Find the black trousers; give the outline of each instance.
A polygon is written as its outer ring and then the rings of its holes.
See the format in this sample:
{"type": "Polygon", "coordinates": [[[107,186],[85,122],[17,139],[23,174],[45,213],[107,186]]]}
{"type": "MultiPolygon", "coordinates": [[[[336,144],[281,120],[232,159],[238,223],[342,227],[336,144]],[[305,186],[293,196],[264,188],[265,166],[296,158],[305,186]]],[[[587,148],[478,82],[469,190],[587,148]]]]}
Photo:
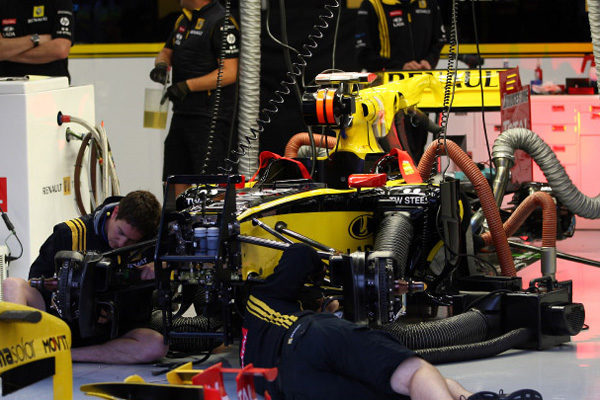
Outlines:
{"type": "Polygon", "coordinates": [[[169,132],[165,140],[164,149],[163,181],[170,175],[201,174],[205,163],[207,164],[203,174],[214,174],[223,173],[217,168],[224,165],[224,159],[228,156],[227,151],[229,143],[230,123],[218,119],[210,151],[208,147],[210,127],[210,117],[198,115],[173,114],[169,132]]]}
{"type": "Polygon", "coordinates": [[[304,315],[292,328],[285,338],[282,347],[277,385],[286,400],[343,400],[354,399],[358,400],[407,399],[408,397],[399,395],[392,391],[390,384],[390,377],[398,365],[415,354],[386,332],[369,329],[339,318],[330,313],[304,315]]]}

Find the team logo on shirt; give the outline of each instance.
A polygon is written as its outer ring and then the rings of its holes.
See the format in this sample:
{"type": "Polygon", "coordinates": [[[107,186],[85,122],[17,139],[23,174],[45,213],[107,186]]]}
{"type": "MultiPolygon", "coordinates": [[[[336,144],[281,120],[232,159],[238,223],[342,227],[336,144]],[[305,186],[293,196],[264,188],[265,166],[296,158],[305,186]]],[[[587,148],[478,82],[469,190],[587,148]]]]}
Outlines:
{"type": "Polygon", "coordinates": [[[41,6],[34,6],[33,9],[33,18],[40,18],[44,16],[45,10],[45,6],[43,5],[39,5],[41,6]]]}
{"type": "Polygon", "coordinates": [[[2,32],[2,37],[7,38],[17,37],[13,26],[4,26],[2,32]]]}
{"type": "Polygon", "coordinates": [[[200,17],[197,21],[194,29],[197,30],[203,29],[202,28],[204,24],[205,20],[206,19],[201,18],[200,17]]]}
{"type": "Polygon", "coordinates": [[[427,8],[427,4],[426,0],[419,0],[418,4],[419,6],[419,8],[427,8]]]}

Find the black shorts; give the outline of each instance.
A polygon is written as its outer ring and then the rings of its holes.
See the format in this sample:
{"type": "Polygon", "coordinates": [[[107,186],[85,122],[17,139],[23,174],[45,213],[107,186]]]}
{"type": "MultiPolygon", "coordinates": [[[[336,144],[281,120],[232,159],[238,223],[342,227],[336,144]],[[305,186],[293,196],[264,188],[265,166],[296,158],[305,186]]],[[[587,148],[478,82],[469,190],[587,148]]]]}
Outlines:
{"type": "Polygon", "coordinates": [[[408,399],[392,391],[390,379],[397,366],[415,354],[386,332],[368,329],[338,318],[331,314],[311,314],[300,319],[291,329],[284,339],[279,367],[278,389],[285,394],[285,400],[337,400],[358,399],[363,400],[408,399]]]}
{"type": "Polygon", "coordinates": [[[169,175],[184,175],[189,174],[198,175],[202,173],[203,167],[206,161],[205,174],[223,173],[217,168],[224,165],[224,160],[228,155],[229,139],[231,123],[221,120],[217,122],[210,152],[207,151],[210,131],[210,117],[197,115],[173,114],[169,132],[164,144],[163,182],[169,175]]]}

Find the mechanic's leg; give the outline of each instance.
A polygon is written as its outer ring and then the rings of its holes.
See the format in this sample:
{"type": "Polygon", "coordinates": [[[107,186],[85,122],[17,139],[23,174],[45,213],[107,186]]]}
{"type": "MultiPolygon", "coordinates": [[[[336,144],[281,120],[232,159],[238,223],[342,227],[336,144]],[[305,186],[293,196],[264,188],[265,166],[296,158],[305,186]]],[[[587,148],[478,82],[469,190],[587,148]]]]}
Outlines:
{"type": "Polygon", "coordinates": [[[317,369],[305,364],[295,365],[290,368],[288,363],[287,366],[282,366],[279,370],[281,374],[281,387],[286,399],[301,400],[328,399],[326,400],[347,400],[351,399],[370,400],[396,400],[403,397],[390,394],[383,394],[375,388],[364,383],[342,375],[324,370],[317,369]]]}
{"type": "Polygon", "coordinates": [[[304,345],[309,344],[318,349],[322,359],[327,361],[327,366],[335,373],[367,383],[371,384],[383,393],[397,393],[411,396],[413,400],[428,399],[444,400],[458,399],[461,394],[468,397],[469,393],[460,391],[453,384],[453,391],[449,388],[445,380],[434,366],[417,357],[403,345],[390,335],[384,332],[365,328],[341,319],[320,317],[314,316],[310,327],[300,343],[304,345]]]}
{"type": "Polygon", "coordinates": [[[102,344],[76,348],[72,348],[72,357],[73,361],[84,362],[93,362],[123,364],[131,364],[152,362],[165,356],[168,350],[168,346],[164,344],[163,337],[160,333],[150,329],[144,328],[138,328],[130,331],[118,338],[109,341],[102,344]]]}
{"type": "Polygon", "coordinates": [[[30,286],[28,282],[21,278],[9,277],[2,282],[3,296],[3,301],[29,306],[46,312],[46,306],[43,298],[40,292],[36,289],[30,286]]]}
{"type": "MultiPolygon", "coordinates": [[[[166,178],[171,175],[181,175],[193,173],[192,168],[192,162],[189,156],[188,147],[185,141],[185,131],[189,124],[188,117],[177,114],[173,114],[168,134],[164,142],[163,175],[163,182],[166,182],[166,178]]],[[[177,196],[187,189],[191,185],[183,184],[174,184],[175,196],[177,196]]]]}
{"type": "Polygon", "coordinates": [[[445,379],[435,367],[424,360],[417,357],[413,357],[403,361],[395,370],[390,379],[390,385],[395,392],[402,394],[409,394],[412,400],[459,400],[463,395],[466,399],[472,394],[456,382],[451,380],[445,379]]]}

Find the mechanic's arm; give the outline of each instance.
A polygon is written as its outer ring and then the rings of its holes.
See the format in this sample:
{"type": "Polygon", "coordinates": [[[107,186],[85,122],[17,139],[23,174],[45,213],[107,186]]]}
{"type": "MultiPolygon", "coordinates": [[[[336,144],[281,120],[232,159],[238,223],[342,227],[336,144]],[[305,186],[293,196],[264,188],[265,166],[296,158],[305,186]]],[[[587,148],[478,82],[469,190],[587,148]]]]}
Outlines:
{"type": "Polygon", "coordinates": [[[297,302],[304,284],[308,282],[312,276],[313,277],[324,275],[324,265],[321,261],[315,250],[308,245],[296,243],[287,248],[283,253],[278,264],[275,268],[273,273],[266,278],[263,284],[256,286],[253,293],[260,298],[271,298],[293,302],[297,302]]]}
{"type": "MultiPolygon", "coordinates": [[[[186,83],[191,91],[204,91],[216,89],[217,85],[218,68],[208,74],[187,80],[186,83]]],[[[224,59],[221,80],[221,86],[226,86],[232,84],[237,80],[238,58],[228,58],[224,59]]]]}
{"type": "MultiPolygon", "coordinates": [[[[34,49],[34,45],[31,39],[30,35],[28,35],[15,38],[4,38],[0,36],[0,61],[8,60],[12,61],[11,58],[28,51],[34,49]]],[[[40,45],[47,42],[51,40],[51,36],[48,34],[39,35],[40,41],[40,45]]]]}
{"type": "Polygon", "coordinates": [[[153,64],[157,65],[161,63],[164,63],[171,67],[171,62],[173,51],[172,49],[165,47],[163,47],[156,57],[155,59],[155,63],[153,64]]]}
{"type": "Polygon", "coordinates": [[[40,35],[40,45],[27,51],[8,58],[8,61],[32,64],[43,64],[58,60],[64,59],[68,57],[71,47],[71,41],[64,38],[58,38],[52,39],[42,44],[41,36],[50,36],[48,35],[40,35]]]}

